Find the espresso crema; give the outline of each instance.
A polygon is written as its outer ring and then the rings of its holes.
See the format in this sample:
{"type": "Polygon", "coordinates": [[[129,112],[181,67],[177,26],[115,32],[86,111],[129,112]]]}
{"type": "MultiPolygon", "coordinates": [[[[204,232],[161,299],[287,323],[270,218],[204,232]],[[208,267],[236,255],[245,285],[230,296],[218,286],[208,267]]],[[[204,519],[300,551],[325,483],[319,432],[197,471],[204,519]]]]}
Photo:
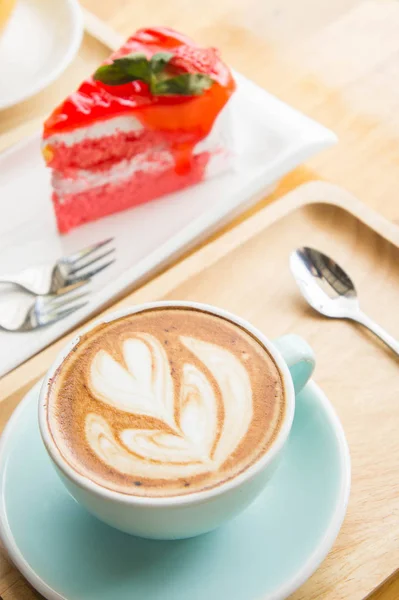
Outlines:
{"type": "Polygon", "coordinates": [[[47,417],[49,429],[54,442],[64,459],[75,471],[103,487],[129,495],[153,497],[184,495],[218,486],[238,475],[263,456],[273,442],[281,426],[285,410],[285,399],[282,377],[272,357],[263,345],[242,328],[226,319],[203,311],[187,308],[164,307],[140,312],[98,326],[82,337],[73,350],[61,364],[49,385],[47,400],[47,417]]]}

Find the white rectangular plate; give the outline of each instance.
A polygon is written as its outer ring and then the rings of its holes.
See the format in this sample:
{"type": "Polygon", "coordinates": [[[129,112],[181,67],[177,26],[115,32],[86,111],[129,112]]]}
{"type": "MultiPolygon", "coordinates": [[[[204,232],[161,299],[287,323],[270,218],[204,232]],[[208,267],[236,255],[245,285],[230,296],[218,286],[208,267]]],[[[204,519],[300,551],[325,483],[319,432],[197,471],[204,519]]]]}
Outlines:
{"type": "MultiPolygon", "coordinates": [[[[181,192],[175,193],[161,199],[83,226],[64,236],[58,235],[52,210],[49,171],[45,168],[40,151],[40,133],[0,154],[0,273],[17,271],[32,265],[45,263],[111,236],[115,236],[116,262],[93,280],[89,287],[92,291],[88,305],[61,321],[46,328],[31,333],[11,333],[0,331],[0,375],[9,371],[83,321],[114,297],[133,287],[233,217],[246,209],[265,194],[268,188],[282,176],[318,151],[334,143],[337,139],[332,132],[291,108],[239,74],[235,74],[239,88],[231,101],[234,140],[237,156],[234,170],[181,192]]],[[[2,303],[14,297],[16,292],[3,285],[0,290],[0,312],[2,303]]]]}

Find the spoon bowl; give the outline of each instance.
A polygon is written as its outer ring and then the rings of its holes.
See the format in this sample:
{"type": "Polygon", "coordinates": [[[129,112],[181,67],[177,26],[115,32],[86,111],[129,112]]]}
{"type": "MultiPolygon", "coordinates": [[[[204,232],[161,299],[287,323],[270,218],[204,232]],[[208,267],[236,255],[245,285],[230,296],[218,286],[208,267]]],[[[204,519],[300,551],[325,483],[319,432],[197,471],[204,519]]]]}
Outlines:
{"type": "Polygon", "coordinates": [[[292,253],[290,259],[290,269],[303,296],[314,309],[325,316],[332,318],[340,318],[353,320],[365,326],[381,339],[399,355],[399,342],[362,312],[360,308],[354,283],[347,273],[330,257],[313,248],[307,247],[300,247],[292,253]]]}
{"type": "Polygon", "coordinates": [[[303,296],[312,307],[323,315],[334,318],[352,318],[353,314],[360,309],[355,286],[352,280],[334,260],[317,250],[309,247],[302,247],[292,253],[290,259],[291,270],[303,296]]]}

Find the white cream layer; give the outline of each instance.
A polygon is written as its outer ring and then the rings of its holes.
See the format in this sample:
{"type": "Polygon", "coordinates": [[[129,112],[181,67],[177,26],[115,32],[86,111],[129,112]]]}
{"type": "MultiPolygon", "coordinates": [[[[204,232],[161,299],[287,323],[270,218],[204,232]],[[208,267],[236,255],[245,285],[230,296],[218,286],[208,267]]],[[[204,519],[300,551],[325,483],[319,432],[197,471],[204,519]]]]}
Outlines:
{"type": "Polygon", "coordinates": [[[138,119],[133,116],[121,116],[100,121],[88,126],[75,129],[73,131],[55,134],[43,140],[43,146],[49,145],[64,144],[69,147],[88,139],[97,139],[114,135],[119,132],[139,132],[145,129],[142,124],[138,119]]]}
{"type": "MultiPolygon", "coordinates": [[[[148,174],[153,174],[160,173],[168,169],[174,165],[174,158],[171,152],[164,150],[159,152],[155,159],[153,151],[139,154],[130,159],[120,161],[106,171],[76,170],[72,179],[64,176],[60,176],[57,171],[53,171],[52,182],[54,189],[60,197],[70,194],[76,194],[82,191],[108,184],[113,184],[128,179],[136,173],[141,172],[148,174]]],[[[206,168],[205,179],[216,176],[230,168],[231,164],[231,155],[219,146],[209,151],[211,155],[206,168]]],[[[194,155],[199,154],[198,145],[194,149],[194,155]]]]}
{"type": "Polygon", "coordinates": [[[248,430],[253,414],[253,404],[250,378],[244,365],[233,353],[217,345],[189,337],[180,337],[181,341],[206,368],[202,369],[188,362],[183,365],[179,397],[175,397],[168,357],[161,343],[152,335],[139,333],[123,343],[122,351],[126,367],[102,350],[97,353],[90,368],[89,385],[91,394],[102,403],[108,404],[118,411],[158,418],[160,424],[158,429],[125,429],[114,435],[110,424],[101,414],[101,403],[98,413],[90,413],[86,419],[86,439],[92,450],[103,463],[123,474],[142,477],[170,479],[194,475],[219,468],[238,446],[248,430]],[[218,401],[213,387],[207,377],[206,372],[211,373],[218,386],[223,408],[221,420],[218,410],[218,401]],[[180,404],[177,412],[175,403],[180,404]]]}
{"type": "MultiPolygon", "coordinates": [[[[132,132],[136,133],[144,131],[145,127],[135,116],[120,116],[97,122],[86,127],[81,127],[68,132],[60,133],[55,134],[43,140],[42,145],[54,145],[62,143],[69,147],[88,139],[97,139],[114,135],[119,132],[132,132]]],[[[216,119],[210,134],[198,144],[198,152],[208,151],[208,143],[213,147],[217,141],[222,147],[231,147],[231,141],[230,108],[228,104],[219,114],[216,119]]]]}
{"type": "Polygon", "coordinates": [[[53,171],[52,184],[57,194],[61,196],[71,194],[75,194],[88,189],[97,187],[111,183],[112,184],[129,178],[134,174],[140,172],[151,174],[159,173],[169,168],[175,163],[172,154],[168,151],[159,151],[156,161],[154,158],[154,151],[139,154],[131,158],[120,161],[107,170],[103,171],[98,171],[78,169],[74,170],[74,177],[69,178],[59,174],[57,171],[53,171]]]}
{"type": "MultiPolygon", "coordinates": [[[[120,132],[125,133],[132,132],[137,133],[145,130],[145,128],[141,122],[133,116],[125,116],[123,117],[116,117],[95,123],[86,127],[82,127],[62,133],[57,133],[43,140],[43,146],[49,145],[64,144],[69,147],[84,141],[85,139],[94,140],[104,137],[108,137],[120,132]]],[[[224,148],[231,148],[231,118],[229,105],[226,105],[216,118],[211,131],[207,137],[197,144],[197,153],[206,152],[218,145],[224,148]]]]}

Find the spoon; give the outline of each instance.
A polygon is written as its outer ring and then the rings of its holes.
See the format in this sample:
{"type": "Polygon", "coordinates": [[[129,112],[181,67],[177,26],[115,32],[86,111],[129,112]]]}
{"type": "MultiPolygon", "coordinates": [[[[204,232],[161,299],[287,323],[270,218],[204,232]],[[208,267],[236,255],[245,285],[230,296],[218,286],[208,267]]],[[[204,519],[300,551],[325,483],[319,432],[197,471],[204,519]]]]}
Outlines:
{"type": "Polygon", "coordinates": [[[309,304],[318,312],[328,317],[347,319],[358,322],[370,330],[397,354],[399,355],[399,342],[361,311],[354,284],[350,278],[334,260],[315,249],[303,246],[292,253],[290,259],[291,270],[302,294],[309,304]]]}

